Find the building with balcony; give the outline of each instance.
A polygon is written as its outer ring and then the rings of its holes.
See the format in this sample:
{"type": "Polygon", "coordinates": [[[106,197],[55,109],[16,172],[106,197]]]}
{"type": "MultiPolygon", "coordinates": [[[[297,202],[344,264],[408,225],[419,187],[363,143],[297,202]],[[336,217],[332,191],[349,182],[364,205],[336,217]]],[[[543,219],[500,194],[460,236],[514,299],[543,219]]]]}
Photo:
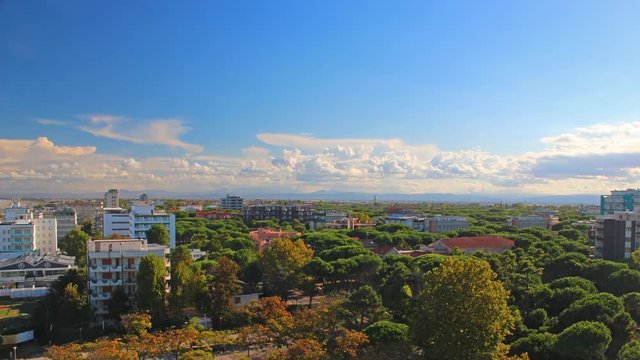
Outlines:
{"type": "Polygon", "coordinates": [[[313,220],[313,209],[311,205],[282,205],[270,204],[264,205],[253,205],[243,208],[243,218],[245,221],[266,220],[275,220],[289,222],[297,220],[303,223],[306,223],[313,220]]]}
{"type": "Polygon", "coordinates": [[[36,226],[29,220],[17,220],[13,222],[0,223],[0,258],[12,258],[18,255],[33,252],[36,248],[36,226]]]}
{"type": "Polygon", "coordinates": [[[615,212],[617,213],[599,216],[596,221],[594,247],[595,256],[608,260],[618,260],[629,259],[633,251],[640,247],[640,213],[630,212],[615,212]]]}
{"type": "Polygon", "coordinates": [[[159,224],[166,227],[169,233],[170,239],[170,248],[174,248],[176,244],[175,214],[168,214],[162,211],[155,210],[154,206],[147,202],[134,202],[129,217],[129,234],[130,238],[143,239],[147,238],[146,232],[154,225],[159,224]]]}
{"type": "Polygon", "coordinates": [[[242,210],[244,202],[243,198],[237,195],[231,195],[227,194],[225,198],[221,198],[221,206],[219,206],[223,209],[230,210],[235,210],[239,211],[242,210]]]}
{"type": "Polygon", "coordinates": [[[108,301],[117,287],[123,287],[124,292],[130,297],[131,304],[135,305],[134,301],[136,292],[136,280],[141,258],[148,255],[153,255],[162,258],[169,267],[168,257],[169,249],[165,246],[154,244],[147,244],[146,239],[113,239],[111,240],[95,240],[87,242],[87,257],[89,302],[97,318],[103,318],[108,312],[108,301]]]}
{"type": "Polygon", "coordinates": [[[75,257],[52,253],[44,254],[34,251],[14,257],[0,260],[0,286],[5,287],[14,287],[18,288],[36,286],[48,286],[57,280],[69,270],[77,268],[75,264],[75,257]]]}

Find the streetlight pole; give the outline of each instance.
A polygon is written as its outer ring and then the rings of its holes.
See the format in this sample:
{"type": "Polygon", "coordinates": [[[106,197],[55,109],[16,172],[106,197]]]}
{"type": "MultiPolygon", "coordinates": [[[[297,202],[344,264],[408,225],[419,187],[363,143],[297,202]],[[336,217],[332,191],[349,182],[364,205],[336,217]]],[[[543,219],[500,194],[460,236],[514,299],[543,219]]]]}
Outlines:
{"type": "Polygon", "coordinates": [[[17,346],[13,346],[14,356],[14,360],[18,359],[17,358],[17,346]]]}

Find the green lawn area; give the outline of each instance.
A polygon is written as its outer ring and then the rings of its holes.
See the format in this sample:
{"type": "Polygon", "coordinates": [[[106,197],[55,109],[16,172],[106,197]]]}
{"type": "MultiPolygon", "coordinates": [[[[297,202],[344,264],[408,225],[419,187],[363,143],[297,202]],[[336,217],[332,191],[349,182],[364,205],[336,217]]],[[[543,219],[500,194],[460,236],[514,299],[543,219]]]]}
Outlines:
{"type": "MultiPolygon", "coordinates": [[[[2,299],[0,302],[0,333],[5,333],[5,329],[9,330],[13,329],[17,329],[21,330],[30,326],[32,314],[38,300],[16,300],[2,299]]],[[[12,331],[8,331],[10,334],[12,331]]]]}

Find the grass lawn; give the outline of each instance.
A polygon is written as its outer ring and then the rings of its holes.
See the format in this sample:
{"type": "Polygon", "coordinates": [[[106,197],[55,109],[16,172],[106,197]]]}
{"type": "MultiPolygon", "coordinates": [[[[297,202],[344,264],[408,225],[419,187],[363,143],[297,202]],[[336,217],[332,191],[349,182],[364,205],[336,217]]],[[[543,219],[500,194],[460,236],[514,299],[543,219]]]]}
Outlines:
{"type": "Polygon", "coordinates": [[[30,326],[32,313],[37,303],[37,300],[27,299],[29,300],[18,300],[2,299],[0,302],[0,332],[3,333],[5,329],[22,329],[30,326]]]}

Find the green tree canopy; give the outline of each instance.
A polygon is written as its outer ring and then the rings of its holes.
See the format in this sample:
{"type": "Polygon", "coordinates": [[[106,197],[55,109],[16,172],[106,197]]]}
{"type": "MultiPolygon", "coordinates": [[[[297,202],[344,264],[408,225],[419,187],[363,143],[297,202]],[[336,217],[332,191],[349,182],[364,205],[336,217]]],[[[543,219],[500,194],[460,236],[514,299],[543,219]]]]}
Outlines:
{"type": "Polygon", "coordinates": [[[554,345],[556,340],[556,335],[548,333],[532,333],[524,337],[522,337],[511,344],[510,354],[519,354],[528,353],[532,360],[552,360],[556,358],[556,356],[553,352],[554,345]]]}
{"type": "Polygon", "coordinates": [[[626,344],[622,347],[618,353],[617,360],[635,360],[640,359],[640,341],[635,340],[626,344]]]}
{"type": "Polygon", "coordinates": [[[355,317],[355,321],[358,328],[362,329],[364,327],[365,321],[373,322],[379,319],[384,314],[385,310],[382,304],[380,297],[372,287],[368,285],[364,285],[357,289],[356,291],[349,295],[344,304],[344,308],[355,317]]]}
{"type": "Polygon", "coordinates": [[[108,317],[112,319],[120,319],[120,316],[127,313],[130,309],[130,302],[129,297],[122,286],[118,286],[113,290],[111,294],[111,298],[107,301],[108,313],[109,311],[108,317]]]}
{"type": "Polygon", "coordinates": [[[607,290],[612,293],[619,296],[629,292],[640,292],[640,271],[636,270],[627,269],[623,269],[615,272],[610,275],[607,284],[607,290]]]}
{"type": "Polygon", "coordinates": [[[195,286],[194,282],[198,279],[191,264],[192,263],[191,252],[186,246],[182,245],[173,249],[171,253],[170,270],[171,277],[169,283],[170,287],[169,302],[170,308],[176,317],[181,316],[183,309],[193,304],[195,299],[195,286]]]}
{"type": "Polygon", "coordinates": [[[611,341],[611,334],[609,329],[604,324],[594,321],[582,321],[574,324],[567,328],[561,333],[558,336],[554,347],[554,351],[559,354],[574,359],[582,359],[589,360],[604,359],[605,353],[611,341]]]}
{"type": "Polygon", "coordinates": [[[640,322],[640,292],[632,292],[625,295],[621,297],[625,309],[631,316],[636,322],[640,322]]]}
{"type": "Polygon", "coordinates": [[[558,316],[560,326],[566,327],[577,322],[592,320],[604,321],[608,322],[618,313],[622,311],[624,308],[621,300],[613,295],[608,293],[600,293],[590,295],[574,302],[558,316]]]}
{"type": "Polygon", "coordinates": [[[75,261],[78,266],[83,267],[86,265],[86,244],[90,237],[87,233],[79,229],[72,229],[64,238],[60,244],[60,249],[66,254],[71,256],[75,256],[75,261]]]}
{"type": "Polygon", "coordinates": [[[165,316],[165,290],[166,286],[165,279],[167,275],[167,271],[165,266],[164,259],[155,255],[147,255],[142,257],[140,263],[136,281],[137,285],[136,295],[139,309],[150,311],[153,319],[159,321],[165,316]]]}
{"type": "Polygon", "coordinates": [[[407,325],[383,320],[372,324],[367,327],[364,332],[372,343],[377,344],[386,344],[409,343],[409,328],[407,325]]]}
{"type": "Polygon", "coordinates": [[[557,279],[551,282],[549,285],[552,289],[556,289],[572,287],[578,287],[583,289],[591,294],[598,292],[596,286],[590,281],[581,277],[574,276],[572,277],[566,277],[557,279]]]}
{"type": "Polygon", "coordinates": [[[149,230],[147,230],[146,235],[148,243],[157,244],[167,246],[170,244],[170,237],[169,232],[165,226],[161,224],[153,224],[149,230]]]}
{"type": "Polygon", "coordinates": [[[292,241],[289,239],[275,239],[270,247],[262,251],[258,260],[263,273],[263,279],[271,290],[280,296],[287,297],[290,290],[295,284],[300,283],[302,272],[302,268],[310,261],[313,256],[313,250],[306,245],[302,240],[292,241]]]}
{"type": "Polygon", "coordinates": [[[204,293],[201,293],[197,302],[200,309],[205,312],[213,318],[222,318],[228,316],[233,307],[233,297],[241,292],[242,289],[239,283],[238,275],[239,267],[235,262],[225,257],[218,259],[218,264],[212,270],[207,278],[204,293]]]}

